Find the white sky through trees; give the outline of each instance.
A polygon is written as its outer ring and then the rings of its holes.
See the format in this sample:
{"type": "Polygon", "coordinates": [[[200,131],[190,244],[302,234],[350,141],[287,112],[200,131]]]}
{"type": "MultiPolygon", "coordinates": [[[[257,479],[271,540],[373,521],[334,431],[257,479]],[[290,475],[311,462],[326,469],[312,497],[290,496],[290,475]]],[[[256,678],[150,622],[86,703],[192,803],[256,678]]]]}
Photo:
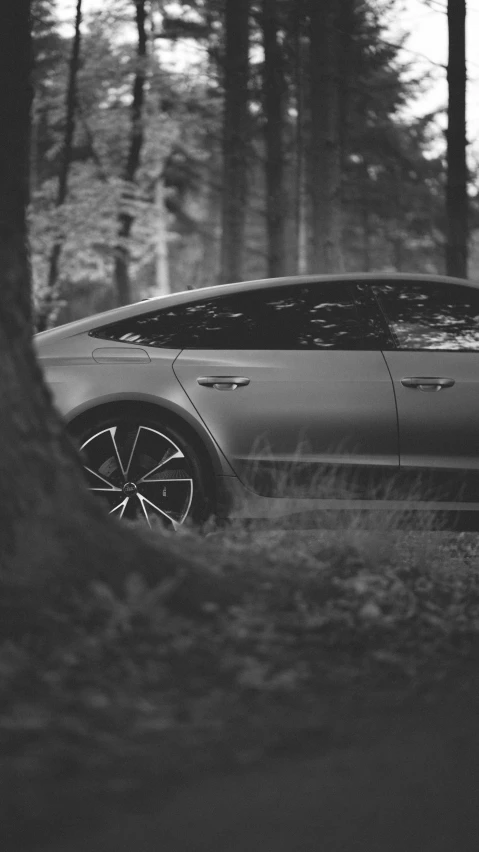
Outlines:
{"type": "MultiPolygon", "coordinates": [[[[398,11],[391,25],[388,37],[391,41],[398,41],[403,33],[409,34],[405,42],[405,50],[401,52],[401,58],[407,61],[413,61],[413,72],[429,72],[432,76],[426,90],[409,106],[412,114],[421,115],[442,107],[446,107],[447,101],[446,65],[447,61],[447,20],[446,16],[447,0],[402,0],[398,5],[398,11]]],[[[467,0],[467,37],[468,81],[467,105],[468,137],[470,144],[470,151],[475,160],[479,160],[479,0],[467,0]]],[[[67,25],[73,26],[76,4],[75,0],[57,0],[58,15],[65,24],[65,33],[68,33],[67,25]]],[[[103,0],[83,0],[83,9],[85,14],[104,5],[103,0]]],[[[445,119],[441,124],[445,127],[445,119]]]]}

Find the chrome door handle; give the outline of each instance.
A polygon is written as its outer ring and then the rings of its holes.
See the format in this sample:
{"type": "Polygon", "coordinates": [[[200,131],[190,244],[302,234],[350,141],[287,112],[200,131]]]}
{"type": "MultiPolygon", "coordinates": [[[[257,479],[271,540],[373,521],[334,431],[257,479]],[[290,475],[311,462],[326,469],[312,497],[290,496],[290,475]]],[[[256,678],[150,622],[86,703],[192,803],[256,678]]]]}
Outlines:
{"type": "Polygon", "coordinates": [[[250,383],[250,379],[245,377],[231,376],[209,376],[207,377],[199,377],[197,381],[199,385],[223,391],[226,390],[235,390],[239,387],[248,385],[250,383]]]}
{"type": "Polygon", "coordinates": [[[425,392],[437,392],[443,389],[450,388],[455,384],[455,380],[450,378],[430,377],[407,377],[402,379],[401,380],[401,384],[405,387],[418,390],[425,392]]]}

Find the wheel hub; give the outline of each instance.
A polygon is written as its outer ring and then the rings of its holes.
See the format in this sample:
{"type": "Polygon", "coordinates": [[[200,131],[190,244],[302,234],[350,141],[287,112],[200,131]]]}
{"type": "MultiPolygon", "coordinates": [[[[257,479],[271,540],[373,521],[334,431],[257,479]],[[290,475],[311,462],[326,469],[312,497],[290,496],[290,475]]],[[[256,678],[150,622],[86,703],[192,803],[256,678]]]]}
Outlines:
{"type": "Polygon", "coordinates": [[[131,481],[127,481],[123,486],[122,491],[125,496],[132,496],[137,493],[138,489],[136,483],[135,483],[131,481]]]}

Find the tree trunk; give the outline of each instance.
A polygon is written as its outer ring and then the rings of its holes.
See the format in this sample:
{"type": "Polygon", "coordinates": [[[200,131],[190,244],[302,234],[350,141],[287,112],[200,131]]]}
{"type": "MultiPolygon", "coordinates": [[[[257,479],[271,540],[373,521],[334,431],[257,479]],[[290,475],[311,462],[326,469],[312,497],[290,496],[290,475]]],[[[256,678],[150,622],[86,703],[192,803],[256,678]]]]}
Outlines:
{"type": "Polygon", "coordinates": [[[371,220],[368,200],[366,198],[363,203],[362,214],[362,264],[361,271],[368,272],[372,270],[371,255],[371,220]]]}
{"type": "Polygon", "coordinates": [[[134,571],[140,571],[149,584],[158,584],[162,578],[172,576],[169,606],[180,612],[198,613],[201,602],[199,583],[208,596],[215,595],[216,582],[207,582],[208,568],[202,565],[201,557],[188,550],[188,543],[177,539],[162,542],[161,550],[156,546],[157,540],[129,529],[106,514],[84,484],[79,458],[52,403],[35,358],[32,342],[30,271],[28,258],[26,212],[29,199],[29,148],[32,57],[28,0],[16,0],[1,7],[0,18],[0,186],[0,370],[0,475],[6,498],[0,501],[0,599],[12,601],[11,619],[16,630],[32,630],[28,614],[40,620],[56,594],[65,603],[74,587],[85,589],[92,579],[103,579],[117,592],[124,591],[125,579],[134,571]],[[34,597],[31,611],[26,608],[34,597]]]}
{"type": "Polygon", "coordinates": [[[465,38],[466,0],[448,0],[448,12],[449,55],[447,72],[448,86],[447,166],[446,201],[446,270],[449,275],[467,278],[468,254],[468,203],[467,186],[468,180],[466,156],[467,145],[466,130],[466,61],[465,38]]]}
{"type": "Polygon", "coordinates": [[[295,258],[294,267],[297,274],[305,274],[307,270],[307,252],[308,234],[306,208],[307,189],[306,182],[305,153],[305,98],[306,76],[304,72],[304,56],[303,29],[305,13],[304,0],[292,0],[292,29],[294,41],[294,84],[296,109],[295,160],[294,214],[295,222],[295,258]]]}
{"type": "Polygon", "coordinates": [[[350,151],[352,88],[354,84],[354,76],[355,59],[354,55],[356,44],[355,37],[357,28],[355,26],[355,15],[357,0],[338,0],[338,14],[337,18],[338,38],[338,86],[339,108],[339,124],[338,137],[340,153],[341,181],[341,204],[343,208],[344,176],[346,172],[348,155],[350,151]]]}
{"type": "Polygon", "coordinates": [[[137,63],[133,88],[133,97],[131,107],[131,130],[128,156],[124,171],[123,178],[128,188],[125,192],[125,204],[118,217],[118,242],[115,249],[114,268],[114,276],[118,305],[126,305],[132,301],[129,268],[130,255],[129,240],[134,220],[128,201],[134,193],[134,182],[140,162],[144,136],[143,125],[143,109],[146,72],[147,41],[145,0],[135,0],[136,12],[136,23],[138,35],[137,63]]]}
{"type": "MultiPolygon", "coordinates": [[[[77,0],[75,23],[75,30],[69,66],[68,82],[65,108],[66,120],[56,204],[57,211],[66,202],[68,187],[68,180],[71,166],[72,150],[76,119],[77,93],[77,80],[79,67],[81,36],[82,0],[77,0]]],[[[46,292],[42,302],[36,322],[37,331],[42,331],[50,326],[57,294],[56,290],[59,272],[59,265],[63,242],[63,237],[57,237],[53,245],[50,256],[46,292]]]]}
{"type": "Polygon", "coordinates": [[[155,183],[155,219],[156,223],[155,236],[155,295],[168,295],[171,291],[169,274],[167,212],[165,205],[164,186],[163,174],[160,174],[155,183]]]}
{"type": "Polygon", "coordinates": [[[336,15],[337,7],[335,0],[310,0],[310,62],[311,96],[311,194],[313,221],[313,257],[314,271],[320,273],[339,272],[342,268],[341,245],[341,156],[339,136],[340,120],[338,67],[339,57],[336,15]]]}
{"type": "Polygon", "coordinates": [[[278,21],[276,0],[263,0],[262,15],[262,23],[264,54],[263,94],[264,100],[266,162],[266,211],[267,233],[267,268],[269,277],[277,277],[285,274],[285,203],[283,130],[284,116],[284,94],[285,86],[282,50],[278,40],[278,21]]]}
{"type": "Polygon", "coordinates": [[[248,112],[249,40],[249,16],[250,0],[225,0],[225,40],[224,83],[225,97],[223,130],[222,230],[221,259],[221,281],[225,283],[241,280],[243,275],[243,266],[247,188],[248,112]]]}

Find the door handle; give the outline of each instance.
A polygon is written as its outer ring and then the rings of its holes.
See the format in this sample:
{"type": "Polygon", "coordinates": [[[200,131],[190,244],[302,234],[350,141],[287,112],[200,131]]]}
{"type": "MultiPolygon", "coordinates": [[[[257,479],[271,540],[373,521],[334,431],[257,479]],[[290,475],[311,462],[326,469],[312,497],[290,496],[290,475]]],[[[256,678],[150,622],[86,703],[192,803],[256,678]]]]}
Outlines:
{"type": "Polygon", "coordinates": [[[430,377],[408,377],[401,379],[401,384],[405,387],[422,391],[423,392],[435,392],[452,387],[455,383],[455,380],[450,378],[430,377]]]}
{"type": "Polygon", "coordinates": [[[239,387],[248,385],[250,383],[250,379],[245,377],[231,376],[209,376],[207,377],[199,377],[197,381],[199,385],[223,391],[226,390],[235,390],[239,387]]]}

